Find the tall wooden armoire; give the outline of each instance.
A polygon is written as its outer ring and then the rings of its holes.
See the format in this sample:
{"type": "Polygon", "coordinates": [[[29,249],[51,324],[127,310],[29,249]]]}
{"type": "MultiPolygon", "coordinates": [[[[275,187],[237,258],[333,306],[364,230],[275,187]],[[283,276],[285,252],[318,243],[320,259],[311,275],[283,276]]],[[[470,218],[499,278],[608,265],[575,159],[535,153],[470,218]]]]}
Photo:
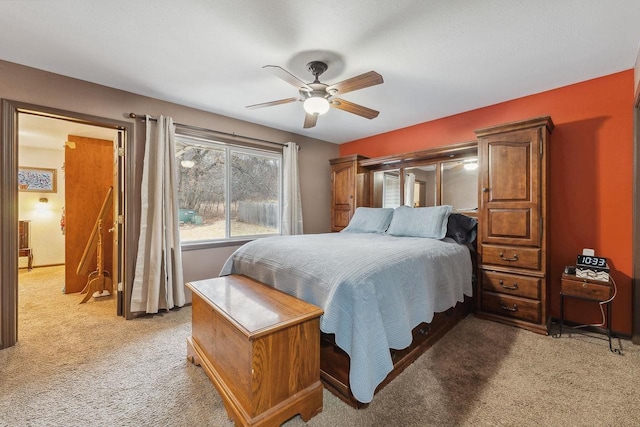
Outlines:
{"type": "Polygon", "coordinates": [[[478,250],[479,254],[479,283],[477,293],[477,316],[521,327],[540,333],[547,333],[549,316],[549,240],[548,171],[550,134],[554,126],[550,117],[541,117],[477,130],[480,171],[479,184],[480,189],[478,250]]]}

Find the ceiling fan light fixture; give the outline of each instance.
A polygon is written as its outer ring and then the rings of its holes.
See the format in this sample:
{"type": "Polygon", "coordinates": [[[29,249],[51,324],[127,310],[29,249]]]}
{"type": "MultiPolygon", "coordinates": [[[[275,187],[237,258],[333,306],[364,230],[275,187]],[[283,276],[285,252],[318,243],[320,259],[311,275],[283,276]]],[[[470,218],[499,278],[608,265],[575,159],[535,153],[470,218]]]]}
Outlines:
{"type": "Polygon", "coordinates": [[[307,64],[307,69],[314,77],[313,82],[307,83],[283,68],[275,65],[267,65],[263,67],[282,80],[298,89],[299,97],[294,97],[245,106],[246,108],[253,109],[268,107],[291,103],[297,101],[303,101],[303,106],[305,113],[303,128],[307,129],[315,127],[319,116],[325,114],[332,107],[370,120],[378,116],[380,112],[339,98],[335,96],[377,85],[383,83],[383,77],[374,71],[367,72],[331,85],[321,82],[319,78],[328,68],[327,62],[312,61],[307,64]]]}
{"type": "Polygon", "coordinates": [[[463,165],[465,170],[476,170],[478,167],[478,161],[474,159],[475,160],[470,160],[464,161],[463,165]]]}
{"type": "Polygon", "coordinates": [[[324,114],[329,111],[330,106],[329,102],[326,98],[317,96],[313,96],[306,99],[303,104],[305,111],[309,114],[316,115],[320,115],[324,114]]]}

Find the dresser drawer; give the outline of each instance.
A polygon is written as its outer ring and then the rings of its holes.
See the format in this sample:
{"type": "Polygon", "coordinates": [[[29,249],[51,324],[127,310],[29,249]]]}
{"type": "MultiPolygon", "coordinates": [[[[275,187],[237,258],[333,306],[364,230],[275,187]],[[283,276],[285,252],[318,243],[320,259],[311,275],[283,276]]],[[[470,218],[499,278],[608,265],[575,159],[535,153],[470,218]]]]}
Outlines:
{"type": "Polygon", "coordinates": [[[572,280],[563,278],[561,281],[561,294],[565,296],[577,297],[582,298],[600,301],[608,300],[612,294],[612,287],[607,283],[596,283],[579,280],[572,280]]]}
{"type": "Polygon", "coordinates": [[[482,292],[482,310],[503,316],[520,319],[532,322],[539,323],[541,316],[541,301],[488,292],[482,292]]]}
{"type": "Polygon", "coordinates": [[[540,258],[541,248],[529,248],[506,246],[482,245],[482,264],[490,264],[536,270],[540,269],[540,258]]]}
{"type": "Polygon", "coordinates": [[[482,289],[490,291],[497,292],[534,299],[540,299],[541,279],[537,278],[511,274],[488,271],[483,271],[482,276],[482,289]]]}

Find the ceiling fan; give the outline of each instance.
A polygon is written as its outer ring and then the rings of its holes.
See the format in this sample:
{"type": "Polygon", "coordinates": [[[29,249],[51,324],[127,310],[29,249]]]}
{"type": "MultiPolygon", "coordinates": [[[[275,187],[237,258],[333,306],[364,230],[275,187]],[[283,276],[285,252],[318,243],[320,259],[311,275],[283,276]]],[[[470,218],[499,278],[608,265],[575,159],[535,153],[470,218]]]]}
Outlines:
{"type": "Polygon", "coordinates": [[[306,114],[303,128],[311,128],[316,125],[318,116],[327,112],[331,107],[355,114],[368,119],[373,119],[379,115],[378,111],[341,99],[334,96],[384,83],[382,76],[374,71],[368,72],[331,85],[319,82],[319,76],[327,70],[327,64],[321,61],[313,61],[307,64],[307,69],[314,75],[314,82],[306,83],[283,68],[275,65],[267,65],[263,67],[275,75],[298,89],[300,96],[247,106],[246,108],[254,109],[284,104],[299,101],[303,102],[306,114]]]}

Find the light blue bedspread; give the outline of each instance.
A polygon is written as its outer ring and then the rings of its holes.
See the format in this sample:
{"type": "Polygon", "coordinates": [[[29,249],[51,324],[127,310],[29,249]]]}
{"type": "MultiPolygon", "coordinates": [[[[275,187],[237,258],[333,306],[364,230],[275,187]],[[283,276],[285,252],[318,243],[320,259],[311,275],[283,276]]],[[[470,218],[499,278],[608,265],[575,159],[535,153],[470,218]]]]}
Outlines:
{"type": "Polygon", "coordinates": [[[344,233],[336,233],[273,237],[257,239],[240,247],[225,263],[220,275],[243,274],[325,309],[319,326],[323,332],[335,334],[335,343],[351,357],[350,384],[352,393],[360,402],[367,403],[371,401],[376,388],[393,368],[389,348],[400,349],[407,347],[412,341],[411,330],[422,322],[430,322],[435,313],[445,311],[472,294],[472,265],[468,248],[447,239],[442,241],[428,238],[402,237],[368,233],[344,233]]]}

